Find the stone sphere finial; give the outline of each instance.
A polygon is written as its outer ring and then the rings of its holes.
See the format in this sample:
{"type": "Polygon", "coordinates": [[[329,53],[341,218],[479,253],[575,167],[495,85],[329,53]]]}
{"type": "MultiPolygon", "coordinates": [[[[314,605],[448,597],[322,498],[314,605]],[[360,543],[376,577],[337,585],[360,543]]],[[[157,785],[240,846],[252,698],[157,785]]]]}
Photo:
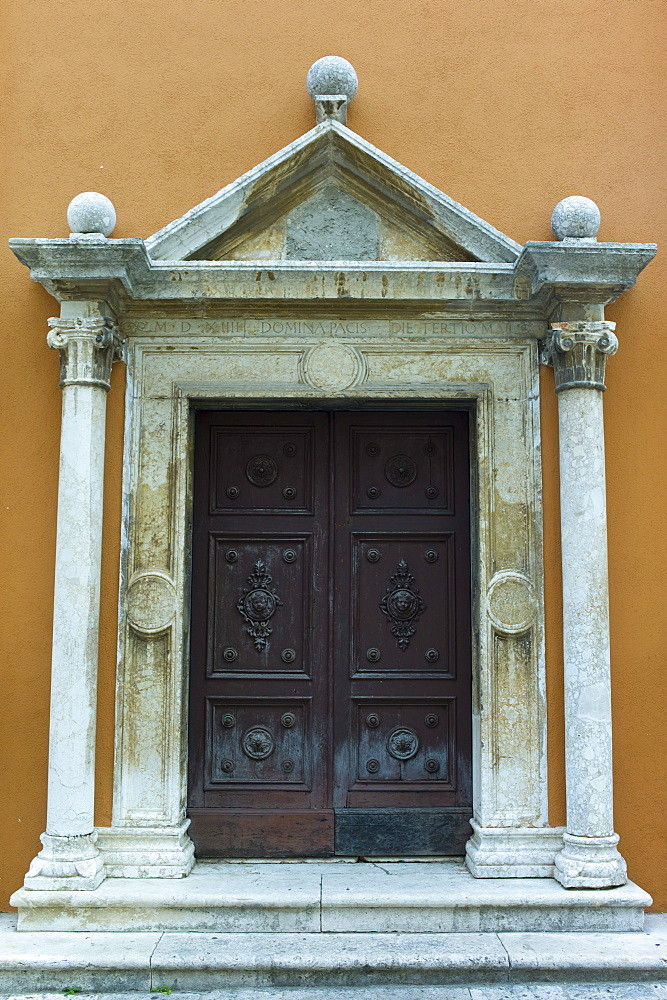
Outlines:
{"type": "Polygon", "coordinates": [[[560,240],[567,238],[576,239],[594,239],[598,231],[601,219],[600,212],[595,202],[585,196],[570,196],[560,201],[556,206],[552,214],[551,224],[554,235],[560,240]]]}
{"type": "Polygon", "coordinates": [[[116,226],[116,213],[112,202],[105,196],[96,192],[83,192],[74,197],[67,208],[67,221],[73,234],[86,234],[99,233],[106,237],[110,236],[116,226]]]}
{"type": "Polygon", "coordinates": [[[320,58],[310,68],[307,75],[306,83],[309,94],[314,101],[316,97],[335,95],[345,95],[349,104],[356,94],[358,86],[358,79],[354,68],[349,61],[341,57],[332,55],[320,58]]]}

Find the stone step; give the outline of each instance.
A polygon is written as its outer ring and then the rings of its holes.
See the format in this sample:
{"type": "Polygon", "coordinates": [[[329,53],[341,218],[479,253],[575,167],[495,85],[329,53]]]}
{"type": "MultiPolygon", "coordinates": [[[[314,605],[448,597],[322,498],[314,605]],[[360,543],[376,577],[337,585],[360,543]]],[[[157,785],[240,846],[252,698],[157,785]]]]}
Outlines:
{"type": "MultiPolygon", "coordinates": [[[[486,984],[479,986],[411,986],[406,994],[406,986],[374,986],[371,995],[367,987],[232,987],[213,991],[171,992],[172,1000],[667,1000],[667,983],[654,982],[598,983],[583,982],[562,984],[523,983],[486,984]]],[[[43,992],[27,994],[0,994],[1,1000],[62,1000],[62,993],[43,992]]],[[[104,1000],[137,1000],[137,991],[104,993],[104,1000]]],[[[98,1000],[100,993],[79,993],[76,1000],[98,1000]]]]}
{"type": "Polygon", "coordinates": [[[633,883],[616,889],[566,890],[552,879],[474,879],[459,861],[425,863],[376,863],[244,864],[200,862],[186,879],[108,879],[95,891],[18,890],[11,903],[19,908],[19,930],[90,931],[162,931],[300,933],[432,933],[596,931],[640,931],[650,897],[633,883]]]}
{"type": "MultiPolygon", "coordinates": [[[[142,991],[163,988],[179,991],[209,991],[217,989],[299,987],[305,990],[362,987],[377,997],[376,987],[410,986],[401,1000],[415,1000],[415,986],[477,986],[513,984],[645,983],[645,997],[653,996],[651,984],[667,983],[667,920],[649,917],[645,932],[601,934],[571,933],[392,934],[142,933],[20,932],[10,929],[0,930],[0,993],[59,991],[71,988],[97,992],[142,991]]],[[[296,992],[294,1000],[309,994],[296,992]]],[[[576,1000],[587,1000],[584,992],[576,1000]]]]}

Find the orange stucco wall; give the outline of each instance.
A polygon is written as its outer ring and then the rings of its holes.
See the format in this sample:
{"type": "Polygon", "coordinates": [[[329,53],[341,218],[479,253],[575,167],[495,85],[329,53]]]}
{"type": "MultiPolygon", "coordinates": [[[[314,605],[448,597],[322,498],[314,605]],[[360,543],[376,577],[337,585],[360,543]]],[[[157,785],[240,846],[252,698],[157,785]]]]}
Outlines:
{"type": "MultiPolygon", "coordinates": [[[[158,0],[18,0],[7,8],[0,73],[3,79],[0,274],[2,361],[0,371],[2,520],[0,630],[0,769],[1,907],[21,881],[45,824],[50,644],[60,408],[57,355],[45,345],[46,320],[58,307],[5,248],[8,236],[65,236],[65,206],[79,190],[99,190],[111,197],[118,211],[117,237],[147,236],[311,127],[314,109],[304,90],[304,75],[315,58],[334,51],[354,62],[361,86],[350,113],[349,126],[517,240],[550,239],[550,209],[565,195],[581,192],[597,200],[603,214],[600,239],[667,242],[667,202],[665,198],[667,6],[660,0],[427,0],[191,0],[180,4],[158,0]]],[[[613,658],[616,822],[631,876],[654,895],[656,909],[667,909],[667,776],[665,564],[667,477],[665,458],[664,330],[667,323],[666,256],[658,256],[633,289],[610,309],[622,347],[608,367],[606,406],[613,658]]],[[[123,373],[116,365],[109,402],[98,752],[98,823],[110,822],[123,373]]],[[[551,821],[564,822],[556,409],[551,371],[544,371],[542,403],[547,581],[551,821]]]]}

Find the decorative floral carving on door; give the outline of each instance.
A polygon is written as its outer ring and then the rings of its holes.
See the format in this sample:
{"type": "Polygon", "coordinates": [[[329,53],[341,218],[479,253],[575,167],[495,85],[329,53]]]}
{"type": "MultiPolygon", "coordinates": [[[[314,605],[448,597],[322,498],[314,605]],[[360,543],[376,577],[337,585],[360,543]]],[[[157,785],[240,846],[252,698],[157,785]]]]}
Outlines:
{"type": "Polygon", "coordinates": [[[419,594],[419,589],[414,586],[415,578],[410,574],[407,562],[401,559],[398,563],[397,570],[390,578],[391,586],[387,588],[387,592],[380,602],[380,608],[383,613],[390,621],[392,634],[396,637],[398,646],[403,650],[407,649],[411,638],[415,633],[415,625],[419,620],[421,615],[426,610],[426,606],[419,594]]]}
{"type": "Polygon", "coordinates": [[[261,651],[265,648],[267,640],[274,630],[268,622],[282,602],[271,585],[272,577],[267,573],[265,564],[261,559],[255,563],[253,571],[247,578],[249,586],[243,593],[236,607],[247,623],[246,630],[253,640],[256,650],[261,651]]]}

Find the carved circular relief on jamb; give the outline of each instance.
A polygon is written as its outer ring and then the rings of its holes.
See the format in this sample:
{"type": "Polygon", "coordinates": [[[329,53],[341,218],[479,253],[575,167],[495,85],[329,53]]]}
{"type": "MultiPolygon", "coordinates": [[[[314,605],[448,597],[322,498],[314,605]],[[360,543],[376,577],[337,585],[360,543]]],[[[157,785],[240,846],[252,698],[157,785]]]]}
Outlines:
{"type": "Polygon", "coordinates": [[[159,572],[147,572],[134,577],[128,587],[125,603],[127,618],[134,631],[143,637],[157,636],[167,631],[174,621],[176,610],[176,591],[173,583],[169,577],[159,572]]]}
{"type": "Polygon", "coordinates": [[[487,613],[498,632],[510,635],[523,633],[530,629],[536,620],[537,606],[533,586],[530,580],[522,574],[514,571],[503,571],[496,574],[491,581],[487,593],[487,613]]]}
{"type": "Polygon", "coordinates": [[[333,343],[325,343],[314,347],[304,355],[302,362],[302,374],[305,381],[312,386],[323,391],[337,392],[345,390],[363,381],[366,373],[365,361],[359,351],[345,344],[333,343]]]}

